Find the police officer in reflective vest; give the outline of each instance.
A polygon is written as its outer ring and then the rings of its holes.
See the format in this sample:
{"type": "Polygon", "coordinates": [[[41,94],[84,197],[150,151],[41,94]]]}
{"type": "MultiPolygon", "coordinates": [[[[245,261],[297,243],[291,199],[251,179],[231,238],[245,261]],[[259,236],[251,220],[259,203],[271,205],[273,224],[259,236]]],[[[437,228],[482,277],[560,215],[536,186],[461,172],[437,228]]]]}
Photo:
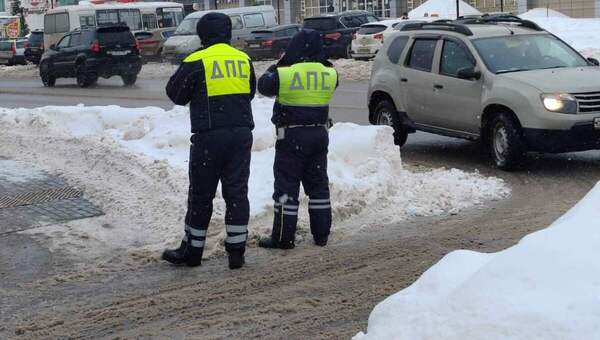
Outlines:
{"type": "Polygon", "coordinates": [[[272,121],[277,129],[276,153],[274,167],[274,222],[271,236],[259,241],[259,247],[287,249],[294,248],[299,202],[299,188],[301,182],[309,200],[308,207],[311,231],[316,245],[326,246],[331,227],[331,205],[327,171],[329,104],[337,85],[337,72],[325,58],[319,33],[313,30],[303,29],[293,37],[283,58],[259,79],[259,92],[266,96],[276,96],[272,121]]]}
{"type": "Polygon", "coordinates": [[[197,31],[202,43],[202,49],[189,55],[169,81],[166,90],[170,99],[177,105],[190,104],[191,129],[192,133],[190,151],[188,208],[185,220],[185,235],[179,249],[165,250],[163,259],[173,264],[193,266],[200,265],[208,228],[213,208],[212,204],[219,180],[222,186],[222,195],[226,203],[225,221],[227,234],[225,246],[229,256],[229,268],[234,269],[243,267],[249,216],[249,203],[247,198],[250,160],[251,156],[253,121],[251,103],[257,86],[252,63],[246,54],[230,46],[232,24],[229,16],[219,13],[209,13],[202,17],[197,24],[197,31]]]}

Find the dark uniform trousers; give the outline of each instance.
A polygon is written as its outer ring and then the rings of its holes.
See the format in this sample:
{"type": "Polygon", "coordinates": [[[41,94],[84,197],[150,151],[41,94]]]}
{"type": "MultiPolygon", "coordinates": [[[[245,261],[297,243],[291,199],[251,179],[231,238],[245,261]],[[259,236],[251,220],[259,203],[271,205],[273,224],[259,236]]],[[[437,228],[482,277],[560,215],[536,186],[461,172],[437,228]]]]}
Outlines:
{"type": "Polygon", "coordinates": [[[329,139],[327,129],[323,127],[296,127],[285,129],[284,138],[277,140],[274,167],[275,188],[273,198],[275,202],[274,207],[275,215],[272,233],[273,239],[282,242],[294,242],[297,223],[299,204],[299,191],[301,182],[309,199],[309,209],[311,233],[316,237],[328,236],[331,228],[331,209],[327,170],[327,159],[329,139]]]}
{"type": "Polygon", "coordinates": [[[251,129],[247,127],[232,127],[213,130],[192,135],[191,140],[192,144],[190,149],[188,209],[185,220],[185,240],[189,242],[192,247],[203,248],[213,209],[213,200],[220,180],[222,187],[222,195],[226,203],[226,211],[225,220],[227,235],[225,242],[226,251],[245,250],[247,235],[247,227],[249,219],[248,182],[250,171],[251,151],[253,139],[251,129]]]}

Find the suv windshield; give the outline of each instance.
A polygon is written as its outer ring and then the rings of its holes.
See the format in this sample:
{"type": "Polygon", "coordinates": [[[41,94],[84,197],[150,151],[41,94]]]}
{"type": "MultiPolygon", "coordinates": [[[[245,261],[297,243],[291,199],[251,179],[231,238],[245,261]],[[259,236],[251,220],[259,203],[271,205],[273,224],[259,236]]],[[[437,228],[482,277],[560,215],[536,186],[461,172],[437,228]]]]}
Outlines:
{"type": "Polygon", "coordinates": [[[199,18],[190,18],[188,19],[184,19],[174,32],[174,35],[195,35],[196,33],[196,27],[199,20],[199,18]]]}
{"type": "Polygon", "coordinates": [[[319,31],[326,31],[335,30],[337,25],[336,24],[336,19],[333,17],[322,17],[324,18],[305,19],[304,24],[303,23],[304,28],[313,29],[319,31]]]}
{"type": "Polygon", "coordinates": [[[576,67],[587,66],[588,62],[567,45],[558,39],[550,35],[545,34],[543,35],[523,35],[500,37],[478,39],[473,41],[474,45],[485,62],[489,70],[495,73],[502,73],[555,68],[576,67]]]}

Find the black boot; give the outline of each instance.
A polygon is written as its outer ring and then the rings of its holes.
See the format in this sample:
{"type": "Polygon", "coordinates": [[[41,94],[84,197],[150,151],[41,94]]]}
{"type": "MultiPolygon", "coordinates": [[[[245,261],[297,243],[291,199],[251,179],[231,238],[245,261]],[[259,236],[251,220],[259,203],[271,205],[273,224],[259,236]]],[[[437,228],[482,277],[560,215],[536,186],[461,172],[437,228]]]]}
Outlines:
{"type": "Polygon", "coordinates": [[[294,242],[290,241],[284,242],[279,242],[278,240],[274,239],[271,237],[264,237],[266,238],[261,238],[259,241],[259,247],[273,249],[291,249],[295,248],[295,246],[294,242]]]}
{"type": "Polygon", "coordinates": [[[245,259],[243,251],[235,250],[234,251],[230,251],[228,252],[229,256],[229,268],[232,269],[238,269],[242,267],[245,263],[245,259]]]}
{"type": "Polygon", "coordinates": [[[201,265],[202,253],[202,248],[198,248],[188,247],[187,242],[182,241],[179,248],[175,249],[166,249],[162,255],[162,259],[172,264],[177,265],[185,265],[193,267],[201,265]]]}
{"type": "Polygon", "coordinates": [[[314,241],[317,246],[319,246],[323,247],[327,245],[328,240],[328,236],[314,236],[314,241]]]}

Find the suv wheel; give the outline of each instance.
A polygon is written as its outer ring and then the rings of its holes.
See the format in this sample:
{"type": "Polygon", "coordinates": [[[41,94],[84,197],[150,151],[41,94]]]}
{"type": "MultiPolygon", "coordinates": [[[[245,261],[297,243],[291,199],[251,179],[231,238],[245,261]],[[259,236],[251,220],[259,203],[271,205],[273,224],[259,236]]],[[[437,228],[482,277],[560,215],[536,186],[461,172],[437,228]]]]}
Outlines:
{"type": "Polygon", "coordinates": [[[394,130],[394,143],[400,147],[402,147],[407,142],[408,133],[404,127],[393,103],[388,99],[384,99],[379,102],[375,108],[375,116],[377,125],[386,125],[392,127],[394,130]]]}
{"type": "Polygon", "coordinates": [[[524,147],[520,129],[518,125],[510,115],[501,113],[493,119],[489,127],[489,138],[491,150],[491,155],[494,162],[497,167],[504,170],[511,170],[517,167],[521,162],[524,156],[524,147]]]}
{"type": "Polygon", "coordinates": [[[135,84],[137,80],[137,75],[135,74],[132,74],[128,75],[122,75],[121,77],[123,82],[125,86],[131,86],[135,84]]]}
{"type": "Polygon", "coordinates": [[[351,43],[348,43],[345,49],[345,51],[343,57],[343,58],[348,59],[352,59],[352,50],[351,43]]]}
{"type": "Polygon", "coordinates": [[[98,77],[96,73],[88,71],[84,65],[81,65],[77,67],[76,74],[77,83],[81,88],[85,88],[90,86],[97,82],[98,77]]]}
{"type": "Polygon", "coordinates": [[[40,64],[40,75],[42,82],[45,87],[51,87],[55,86],[56,79],[52,74],[51,76],[49,62],[45,61],[40,64]]]}

